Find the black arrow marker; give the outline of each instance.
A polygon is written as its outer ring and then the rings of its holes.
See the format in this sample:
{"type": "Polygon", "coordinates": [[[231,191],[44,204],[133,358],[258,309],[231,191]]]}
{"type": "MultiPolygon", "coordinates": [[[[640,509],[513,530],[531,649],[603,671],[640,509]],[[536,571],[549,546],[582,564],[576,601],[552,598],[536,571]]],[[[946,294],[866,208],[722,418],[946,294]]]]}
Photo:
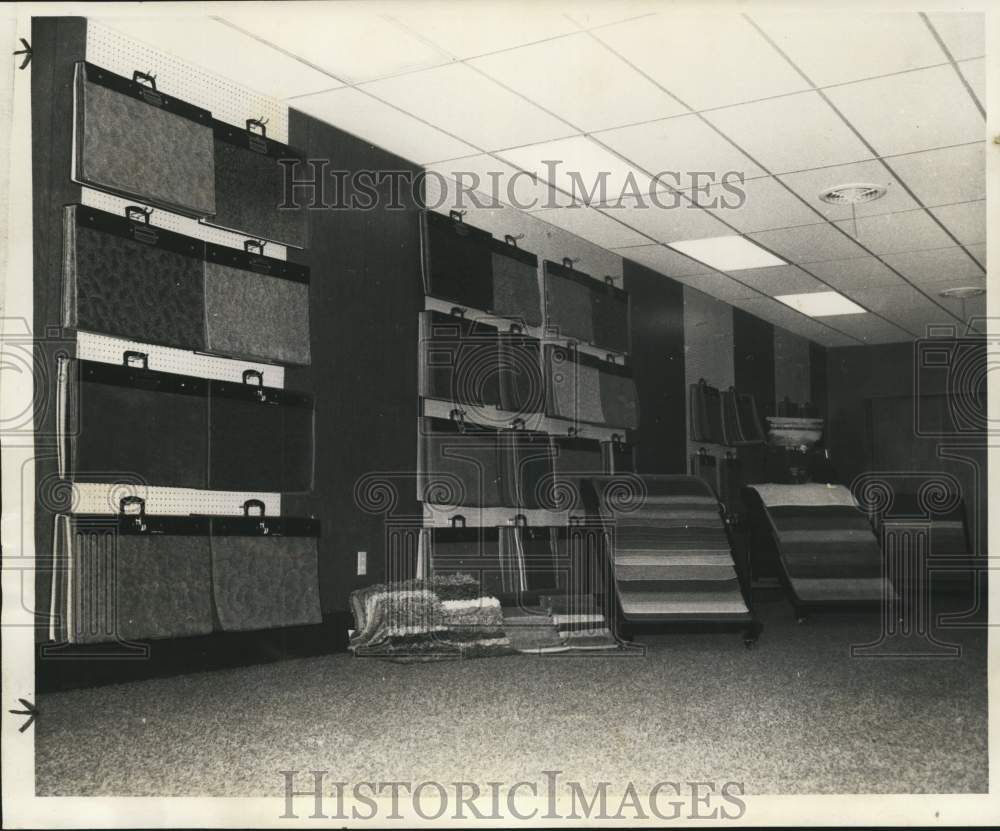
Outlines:
{"type": "Polygon", "coordinates": [[[30,44],[23,38],[19,38],[20,41],[24,48],[13,53],[15,56],[20,55],[25,55],[20,65],[19,69],[24,70],[31,61],[33,54],[30,44]]]}
{"type": "Polygon", "coordinates": [[[20,715],[29,715],[28,720],[19,728],[19,732],[24,732],[34,721],[41,712],[34,705],[22,698],[19,698],[19,703],[25,707],[25,710],[10,710],[9,713],[20,715]]]}

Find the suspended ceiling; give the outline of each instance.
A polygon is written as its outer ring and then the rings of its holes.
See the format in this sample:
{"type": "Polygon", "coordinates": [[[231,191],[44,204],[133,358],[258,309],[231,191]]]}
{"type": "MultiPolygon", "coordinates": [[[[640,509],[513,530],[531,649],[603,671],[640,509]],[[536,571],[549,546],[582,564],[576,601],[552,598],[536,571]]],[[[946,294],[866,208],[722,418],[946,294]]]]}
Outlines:
{"type": "Polygon", "coordinates": [[[964,301],[941,298],[938,292],[953,286],[985,286],[985,47],[981,13],[699,14],[654,13],[636,4],[494,4],[487,6],[411,2],[317,4],[222,8],[221,18],[101,18],[104,23],[300,109],[448,177],[461,172],[538,173],[541,183],[533,187],[523,177],[515,193],[520,200],[541,197],[530,211],[539,218],[825,345],[895,342],[924,334],[930,325],[955,324],[986,313],[984,297],[964,301]],[[719,271],[672,250],[670,243],[742,234],[788,263],[776,267],[719,271]],[[808,318],[773,297],[834,290],[866,309],[863,314],[808,318]],[[857,181],[885,186],[886,196],[855,208],[826,204],[817,197],[823,188],[857,181]],[[628,178],[645,186],[662,170],[681,173],[654,186],[679,204],[666,210],[615,198],[628,178]],[[721,187],[704,187],[731,170],[744,176],[745,202],[737,209],[721,187]],[[576,171],[586,184],[608,173],[606,198],[573,192],[565,171],[576,171]],[[564,162],[558,175],[550,174],[546,159],[564,162]]]}

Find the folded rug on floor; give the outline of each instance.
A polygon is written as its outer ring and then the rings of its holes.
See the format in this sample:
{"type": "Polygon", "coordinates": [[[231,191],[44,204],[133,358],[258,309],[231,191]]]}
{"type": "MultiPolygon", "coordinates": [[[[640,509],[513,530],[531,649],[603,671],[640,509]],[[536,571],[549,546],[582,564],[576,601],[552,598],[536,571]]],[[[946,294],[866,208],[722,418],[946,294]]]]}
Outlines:
{"type": "Polygon", "coordinates": [[[511,654],[513,650],[504,630],[503,616],[498,598],[480,596],[479,581],[470,575],[457,574],[435,577],[429,580],[411,580],[390,584],[377,584],[352,592],[350,599],[356,629],[348,647],[356,656],[389,658],[401,660],[431,660],[511,654]]]}
{"type": "Polygon", "coordinates": [[[504,624],[512,645],[516,651],[530,654],[567,653],[582,651],[613,650],[622,648],[609,629],[605,616],[591,596],[571,596],[559,595],[540,597],[540,606],[536,608],[507,608],[503,610],[504,624]]]}

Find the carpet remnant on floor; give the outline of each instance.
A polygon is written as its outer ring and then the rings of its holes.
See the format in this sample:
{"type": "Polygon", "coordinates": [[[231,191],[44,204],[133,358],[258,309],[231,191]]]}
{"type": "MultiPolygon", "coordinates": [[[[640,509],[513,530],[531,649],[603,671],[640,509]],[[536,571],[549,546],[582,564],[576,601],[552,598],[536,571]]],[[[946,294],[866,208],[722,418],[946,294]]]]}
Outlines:
{"type": "Polygon", "coordinates": [[[605,616],[598,608],[592,596],[541,596],[537,606],[525,608],[517,607],[505,607],[503,611],[505,628],[516,651],[527,654],[565,654],[579,651],[616,650],[623,648],[610,631],[605,616]]]}
{"type": "Polygon", "coordinates": [[[350,639],[349,648],[357,657],[375,657],[406,661],[423,661],[508,655],[514,652],[504,630],[500,603],[496,598],[480,596],[479,581],[472,576],[455,574],[423,580],[409,580],[391,584],[377,584],[352,592],[350,600],[355,622],[355,635],[350,639]]]}

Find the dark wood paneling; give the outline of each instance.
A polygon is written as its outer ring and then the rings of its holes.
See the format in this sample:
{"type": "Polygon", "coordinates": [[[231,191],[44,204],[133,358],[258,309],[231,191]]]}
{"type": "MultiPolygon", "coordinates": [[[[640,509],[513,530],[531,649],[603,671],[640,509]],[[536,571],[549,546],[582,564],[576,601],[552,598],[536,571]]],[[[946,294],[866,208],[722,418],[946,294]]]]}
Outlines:
{"type": "MultiPolygon", "coordinates": [[[[384,517],[364,512],[355,501],[355,484],[368,473],[391,474],[398,493],[395,515],[415,515],[418,511],[415,486],[416,432],[418,312],[422,304],[417,206],[407,197],[404,210],[388,209],[386,198],[373,210],[311,210],[309,248],[295,257],[311,267],[310,304],[313,366],[288,372],[286,385],[312,390],[316,399],[316,487],[309,497],[286,497],[286,504],[316,514],[322,521],[323,535],[320,546],[320,584],[323,610],[329,612],[347,611],[350,591],[385,577],[386,529],[384,517]],[[356,575],[356,551],[367,551],[368,575],[356,575]]],[[[419,172],[420,168],[334,127],[292,109],[289,144],[302,149],[310,159],[329,159],[329,169],[419,172]]],[[[338,201],[332,188],[327,193],[328,202],[338,201]]],[[[388,182],[380,188],[382,198],[387,196],[388,182]]]]}
{"type": "Polygon", "coordinates": [[[685,473],[687,469],[686,450],[686,410],[684,350],[684,285],[625,258],[623,266],[624,288],[629,292],[631,343],[630,359],[633,367],[640,411],[640,427],[637,432],[636,463],[637,471],[643,473],[685,473]]]}
{"type": "MultiPolygon", "coordinates": [[[[942,471],[954,473],[958,477],[967,496],[966,509],[970,528],[977,527],[984,552],[986,539],[987,475],[985,450],[975,448],[986,437],[982,434],[959,433],[951,436],[920,436],[915,428],[916,408],[921,408],[930,423],[944,423],[944,417],[938,411],[947,411],[949,373],[946,367],[938,366],[919,371],[916,352],[918,342],[827,349],[827,443],[841,481],[848,484],[860,474],[872,471],[891,471],[895,474],[942,471]],[[969,463],[937,459],[938,451],[950,448],[969,463]]],[[[982,370],[977,372],[967,363],[962,376],[974,382],[985,378],[986,353],[984,344],[980,359],[982,370]]],[[[947,352],[949,339],[940,339],[939,346],[947,352]]]]}
{"type": "Polygon", "coordinates": [[[810,402],[816,406],[821,417],[827,418],[827,351],[825,347],[810,341],[809,346],[810,368],[810,402]]]}
{"type": "Polygon", "coordinates": [[[766,428],[765,418],[775,414],[775,371],[774,326],[741,309],[733,308],[734,381],[737,391],[754,395],[762,425],[766,428]]]}

